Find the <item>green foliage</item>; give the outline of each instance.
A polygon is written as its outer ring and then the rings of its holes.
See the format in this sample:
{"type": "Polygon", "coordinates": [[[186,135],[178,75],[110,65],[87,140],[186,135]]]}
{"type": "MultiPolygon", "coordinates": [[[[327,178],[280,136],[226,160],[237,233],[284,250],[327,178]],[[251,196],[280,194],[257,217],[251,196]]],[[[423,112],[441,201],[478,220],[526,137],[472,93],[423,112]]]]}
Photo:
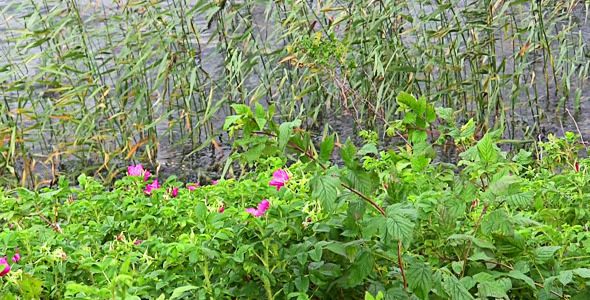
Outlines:
{"type": "MultiPolygon", "coordinates": [[[[140,176],[120,178],[113,186],[105,186],[92,177],[79,175],[76,187],[62,176],[54,188],[0,190],[0,218],[2,222],[0,256],[13,257],[17,246],[22,258],[0,282],[3,298],[24,297],[50,299],[72,298],[195,299],[255,298],[280,299],[342,298],[349,299],[474,299],[478,298],[517,299],[567,297],[586,294],[590,271],[587,265],[590,246],[590,234],[587,229],[590,161],[571,153],[544,151],[545,155],[576,162],[559,166],[526,159],[531,152],[524,151],[511,157],[496,145],[499,132],[488,132],[478,141],[466,143],[458,166],[433,162],[430,140],[412,140],[404,147],[379,151],[370,133],[366,133],[367,145],[358,148],[350,139],[339,145],[336,136],[325,133],[321,139],[301,128],[299,120],[277,125],[273,120],[274,108],[265,111],[258,107],[234,106],[236,114],[227,118],[226,127],[234,139],[232,160],[251,170],[238,178],[219,180],[218,184],[189,190],[173,175],[149,196],[143,193],[147,183],[140,176]],[[291,177],[278,191],[269,185],[273,173],[280,167],[291,177]],[[245,209],[256,207],[265,198],[271,206],[260,218],[247,213],[245,209]],[[180,188],[176,198],[170,190],[180,188]]],[[[419,100],[404,95],[405,113],[424,109],[419,100]]]]}

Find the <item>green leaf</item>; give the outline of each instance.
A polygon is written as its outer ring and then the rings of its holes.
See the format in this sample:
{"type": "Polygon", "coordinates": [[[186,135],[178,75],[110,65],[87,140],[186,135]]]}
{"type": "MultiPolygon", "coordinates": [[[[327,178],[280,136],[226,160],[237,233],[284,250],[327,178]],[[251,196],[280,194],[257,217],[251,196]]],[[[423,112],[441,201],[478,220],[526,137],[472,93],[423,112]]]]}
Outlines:
{"type": "Polygon", "coordinates": [[[397,213],[390,213],[388,209],[387,214],[386,228],[389,236],[390,236],[396,241],[401,240],[405,246],[409,245],[413,237],[414,223],[404,216],[397,213]]]}
{"type": "Polygon", "coordinates": [[[417,101],[415,97],[412,95],[405,92],[400,92],[396,98],[396,100],[399,104],[403,104],[407,106],[413,110],[414,112],[418,112],[419,110],[419,106],[417,101]]]}
{"type": "Polygon", "coordinates": [[[322,162],[327,162],[330,158],[333,152],[335,145],[335,137],[336,136],[333,135],[326,137],[322,142],[320,146],[320,151],[319,160],[322,162]]]}
{"type": "Polygon", "coordinates": [[[446,275],[443,282],[443,287],[446,293],[449,293],[450,299],[457,300],[474,300],[473,296],[469,292],[454,276],[446,275]]]}
{"type": "Polygon", "coordinates": [[[477,285],[480,298],[485,299],[489,297],[496,298],[500,298],[509,299],[503,286],[497,282],[495,281],[484,281],[486,282],[482,282],[477,285]]]}
{"type": "Polygon", "coordinates": [[[573,271],[569,270],[565,270],[567,271],[561,271],[558,276],[559,281],[564,285],[566,285],[573,281],[573,271]]]}
{"type": "Polygon", "coordinates": [[[417,261],[408,267],[406,274],[407,281],[410,288],[415,295],[421,299],[428,299],[428,295],[432,287],[432,270],[430,266],[421,261],[417,261]]]}
{"type": "Polygon", "coordinates": [[[360,156],[364,156],[368,154],[372,154],[377,155],[379,154],[379,152],[375,144],[373,143],[366,143],[358,152],[358,153],[360,156]]]}
{"type": "Polygon", "coordinates": [[[358,256],[353,265],[351,269],[350,273],[348,277],[348,283],[351,288],[357,285],[362,283],[365,278],[369,275],[373,267],[373,260],[369,251],[364,251],[358,256]]]}
{"type": "Polygon", "coordinates": [[[481,226],[482,232],[487,235],[493,233],[498,232],[504,235],[513,235],[514,227],[512,223],[510,222],[509,217],[505,211],[499,209],[490,213],[485,216],[481,226]]]}
{"type": "Polygon", "coordinates": [[[517,208],[521,207],[525,207],[529,206],[533,204],[533,199],[534,195],[533,192],[521,192],[523,193],[519,193],[502,197],[498,200],[504,200],[509,206],[517,208]]]}
{"type": "Polygon", "coordinates": [[[170,300],[171,300],[182,297],[183,294],[188,291],[193,290],[198,288],[196,286],[188,285],[186,286],[175,288],[170,298],[170,300]]]}
{"type": "Polygon", "coordinates": [[[364,194],[370,193],[373,187],[373,182],[371,174],[360,167],[350,168],[345,170],[346,176],[343,181],[345,181],[351,185],[355,189],[359,191],[364,194]]]}
{"type": "Polygon", "coordinates": [[[258,103],[256,103],[255,108],[255,120],[259,127],[259,130],[263,130],[267,122],[266,112],[263,106],[258,103]]]}
{"type": "Polygon", "coordinates": [[[535,284],[533,280],[531,278],[520,271],[518,270],[513,270],[509,272],[508,275],[509,276],[513,278],[522,280],[533,289],[535,288],[535,284]]]}
{"type": "Polygon", "coordinates": [[[295,280],[295,285],[299,291],[306,294],[309,288],[309,279],[306,277],[297,277],[295,280]]]}
{"type": "Polygon", "coordinates": [[[544,246],[535,249],[534,252],[536,262],[542,264],[548,261],[553,258],[555,252],[561,248],[561,246],[544,246]]]}
{"type": "Polygon", "coordinates": [[[230,106],[235,110],[235,111],[237,115],[241,115],[250,116],[252,115],[252,113],[249,107],[243,104],[234,104],[230,106]]]}
{"type": "Polygon", "coordinates": [[[353,161],[354,163],[355,156],[356,158],[357,149],[354,145],[349,138],[342,147],[340,151],[343,160],[347,166],[354,166],[353,161]]]}
{"type": "Polygon", "coordinates": [[[314,179],[313,189],[312,196],[318,199],[327,210],[331,211],[334,207],[335,201],[338,195],[338,188],[340,184],[339,179],[329,175],[322,175],[314,179]]]}
{"type": "Polygon", "coordinates": [[[486,163],[495,163],[498,157],[498,153],[494,147],[494,144],[489,134],[487,132],[482,139],[478,142],[476,146],[477,146],[478,153],[480,160],[486,163]]]}
{"type": "Polygon", "coordinates": [[[296,121],[282,123],[279,127],[279,147],[280,151],[284,150],[289,140],[293,135],[293,129],[300,126],[302,121],[298,120],[294,120],[296,121]]]}
{"type": "Polygon", "coordinates": [[[346,258],[348,258],[348,254],[347,254],[346,250],[342,244],[343,243],[338,242],[334,242],[334,243],[329,244],[324,247],[332,252],[340,255],[346,258]]]}
{"type": "Polygon", "coordinates": [[[583,278],[590,278],[590,269],[586,268],[580,268],[572,270],[575,274],[583,278]]]}
{"type": "Polygon", "coordinates": [[[232,125],[242,118],[242,116],[240,115],[232,115],[227,117],[226,116],[225,122],[223,128],[223,129],[227,131],[231,125],[232,125]]]}

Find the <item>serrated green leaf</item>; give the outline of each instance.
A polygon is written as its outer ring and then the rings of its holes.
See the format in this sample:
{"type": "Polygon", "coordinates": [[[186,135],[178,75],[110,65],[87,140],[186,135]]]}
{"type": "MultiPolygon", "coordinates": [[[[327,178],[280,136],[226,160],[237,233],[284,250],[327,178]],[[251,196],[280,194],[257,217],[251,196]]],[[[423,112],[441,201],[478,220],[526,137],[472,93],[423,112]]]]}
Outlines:
{"type": "Polygon", "coordinates": [[[489,297],[496,298],[500,298],[509,299],[503,286],[499,283],[495,281],[484,281],[486,282],[482,282],[477,285],[480,298],[485,299],[489,297]]]}
{"type": "Polygon", "coordinates": [[[476,146],[478,151],[478,155],[481,161],[487,163],[495,163],[498,157],[498,153],[494,147],[494,144],[489,134],[486,133],[482,139],[478,142],[476,146]]]}
{"type": "Polygon", "coordinates": [[[396,100],[399,104],[403,104],[415,111],[417,111],[418,105],[416,98],[412,95],[405,92],[401,92],[397,95],[396,100]]]}
{"type": "Polygon", "coordinates": [[[332,135],[327,137],[321,142],[320,149],[319,160],[322,162],[327,162],[330,158],[334,149],[335,145],[335,137],[336,136],[332,135]]]}
{"type": "Polygon", "coordinates": [[[522,280],[533,289],[535,288],[535,284],[533,280],[531,278],[520,271],[518,270],[513,270],[509,272],[508,275],[513,278],[522,280]]]}
{"type": "Polygon", "coordinates": [[[314,182],[314,188],[312,194],[312,196],[320,200],[324,208],[330,211],[333,210],[335,201],[338,195],[338,188],[340,184],[338,179],[330,175],[322,175],[317,178],[314,182]]]}
{"type": "Polygon", "coordinates": [[[467,290],[454,276],[446,275],[443,282],[443,287],[446,293],[449,293],[450,299],[457,300],[474,300],[473,296],[467,290]]]}
{"type": "Polygon", "coordinates": [[[280,151],[284,150],[289,140],[293,135],[293,128],[299,127],[301,123],[300,119],[295,121],[282,123],[279,127],[279,147],[280,151]]]}
{"type": "Polygon", "coordinates": [[[498,232],[504,235],[512,235],[514,231],[514,225],[510,222],[509,217],[503,210],[497,210],[490,213],[485,216],[481,226],[482,232],[487,235],[493,233],[498,232]]]}
{"type": "Polygon", "coordinates": [[[573,278],[573,271],[569,270],[565,270],[567,271],[561,271],[558,276],[559,281],[564,285],[566,285],[572,282],[573,278]]]}
{"type": "Polygon", "coordinates": [[[544,246],[535,249],[534,252],[536,262],[542,264],[548,261],[553,258],[555,252],[561,248],[561,246],[544,246]]]}
{"type": "Polygon", "coordinates": [[[509,206],[518,208],[522,207],[526,207],[532,205],[533,203],[533,199],[534,195],[533,192],[521,192],[523,193],[519,193],[502,197],[501,196],[499,200],[504,200],[509,206]]]}
{"type": "Polygon", "coordinates": [[[354,160],[356,156],[357,150],[357,149],[349,138],[347,140],[340,150],[341,155],[343,160],[347,166],[354,166],[354,160]]]}
{"type": "Polygon", "coordinates": [[[409,245],[411,241],[413,236],[413,232],[415,224],[411,220],[404,216],[400,214],[396,213],[388,213],[386,224],[388,234],[393,240],[397,241],[401,240],[405,246],[409,245]]]}
{"type": "Polygon", "coordinates": [[[360,254],[355,261],[351,269],[350,273],[348,277],[348,282],[349,286],[353,287],[357,285],[362,283],[365,278],[369,275],[373,267],[373,260],[370,253],[365,251],[360,254]]]}
{"type": "Polygon", "coordinates": [[[428,299],[428,295],[432,287],[432,270],[430,266],[420,261],[418,261],[409,266],[406,272],[406,276],[408,284],[413,293],[421,299],[428,299]]]}
{"type": "Polygon", "coordinates": [[[360,167],[353,167],[355,168],[345,169],[346,174],[345,181],[351,185],[355,189],[359,191],[364,194],[370,193],[373,188],[373,181],[371,177],[371,174],[360,167]]]}
{"type": "Polygon", "coordinates": [[[572,270],[575,274],[583,278],[590,278],[590,269],[586,268],[580,268],[572,270]]]}

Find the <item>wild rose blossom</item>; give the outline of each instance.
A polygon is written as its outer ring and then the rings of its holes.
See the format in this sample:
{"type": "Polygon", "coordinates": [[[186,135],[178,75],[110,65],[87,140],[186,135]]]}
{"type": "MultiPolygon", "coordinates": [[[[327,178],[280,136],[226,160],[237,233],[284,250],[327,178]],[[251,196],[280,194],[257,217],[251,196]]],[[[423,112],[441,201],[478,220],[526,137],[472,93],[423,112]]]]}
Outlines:
{"type": "Polygon", "coordinates": [[[20,253],[17,252],[12,258],[11,260],[14,262],[17,262],[21,260],[21,256],[20,253]]]}
{"type": "Polygon", "coordinates": [[[215,179],[212,183],[212,185],[217,185],[218,183],[217,179],[216,181],[215,179]]]}
{"type": "Polygon", "coordinates": [[[129,176],[143,176],[144,178],[144,182],[148,180],[151,173],[148,171],[143,169],[143,168],[142,164],[138,164],[134,166],[129,166],[127,171],[129,176]]]}
{"type": "Polygon", "coordinates": [[[177,197],[179,188],[175,187],[171,189],[171,196],[173,197],[177,197]]]}
{"type": "Polygon", "coordinates": [[[11,269],[6,257],[2,257],[1,259],[0,257],[0,269],[3,271],[0,271],[0,276],[3,276],[10,272],[11,269]],[[1,267],[4,266],[3,268],[1,267]]]}
{"type": "Polygon", "coordinates": [[[220,209],[218,211],[219,213],[223,213],[225,209],[225,203],[222,203],[222,205],[220,209]]]}
{"type": "Polygon", "coordinates": [[[246,212],[251,214],[255,217],[259,217],[265,214],[263,213],[269,208],[270,204],[268,200],[266,199],[264,199],[258,204],[257,208],[248,208],[245,210],[246,212]]]}
{"type": "Polygon", "coordinates": [[[152,191],[159,188],[160,187],[158,181],[157,177],[152,183],[147,185],[145,190],[144,191],[145,194],[150,195],[152,191]]]}
{"type": "Polygon", "coordinates": [[[283,169],[278,169],[273,173],[273,177],[269,183],[270,186],[275,186],[277,187],[277,191],[279,191],[281,187],[285,185],[285,183],[289,181],[289,177],[286,171],[282,170],[283,169]]]}
{"type": "Polygon", "coordinates": [[[193,191],[199,187],[201,185],[198,183],[194,184],[192,184],[187,186],[186,188],[190,191],[193,191]]]}
{"type": "Polygon", "coordinates": [[[138,240],[133,244],[138,245],[144,242],[146,240],[140,239],[138,240]]]}

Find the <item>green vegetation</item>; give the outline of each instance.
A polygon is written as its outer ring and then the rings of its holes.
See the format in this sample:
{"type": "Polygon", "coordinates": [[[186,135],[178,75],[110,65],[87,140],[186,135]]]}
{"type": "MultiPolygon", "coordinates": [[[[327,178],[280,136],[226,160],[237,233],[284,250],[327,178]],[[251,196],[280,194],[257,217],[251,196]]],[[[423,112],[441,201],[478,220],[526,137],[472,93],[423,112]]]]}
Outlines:
{"type": "MultiPolygon", "coordinates": [[[[494,142],[501,132],[489,132],[478,141],[463,133],[471,129],[449,130],[447,134],[464,141],[459,165],[433,162],[434,150],[423,131],[436,119],[436,112],[426,100],[403,93],[397,97],[409,141],[405,147],[378,152],[375,133],[365,132],[366,143],[359,149],[349,140],[341,145],[334,135],[327,135],[315,146],[308,131],[299,129],[300,121],[278,124],[273,121],[273,106],[267,111],[260,106],[233,105],[237,114],[227,118],[225,125],[235,139],[233,161],[255,168],[238,179],[220,180],[213,185],[197,187],[170,177],[161,185],[140,166],[128,167],[129,175],[116,182],[111,190],[87,175],[79,175],[77,187],[61,176],[58,188],[33,191],[24,188],[0,191],[0,215],[4,220],[0,249],[7,259],[19,252],[19,257],[0,281],[5,299],[23,298],[194,299],[250,298],[283,299],[337,298],[342,299],[471,299],[480,298],[528,299],[587,298],[590,294],[587,285],[590,275],[590,234],[587,228],[590,217],[590,160],[577,157],[582,147],[575,134],[539,144],[538,152],[521,151],[513,156],[501,151],[494,142]],[[342,165],[331,163],[333,155],[341,157],[342,165]]],[[[225,170],[231,171],[231,160],[225,170]]]]}
{"type": "Polygon", "coordinates": [[[0,206],[0,299],[572,299],[590,299],[590,150],[576,121],[585,103],[581,88],[588,79],[588,48],[583,33],[588,4],[575,1],[372,1],[229,1],[186,0],[101,2],[35,0],[0,3],[0,206]],[[211,184],[183,180],[196,174],[161,175],[158,158],[162,152],[179,153],[185,160],[209,147],[215,151],[229,149],[211,184]],[[563,131],[563,137],[541,132],[548,116],[572,120],[577,133],[563,131]],[[341,125],[353,134],[343,135],[341,125]]]}

